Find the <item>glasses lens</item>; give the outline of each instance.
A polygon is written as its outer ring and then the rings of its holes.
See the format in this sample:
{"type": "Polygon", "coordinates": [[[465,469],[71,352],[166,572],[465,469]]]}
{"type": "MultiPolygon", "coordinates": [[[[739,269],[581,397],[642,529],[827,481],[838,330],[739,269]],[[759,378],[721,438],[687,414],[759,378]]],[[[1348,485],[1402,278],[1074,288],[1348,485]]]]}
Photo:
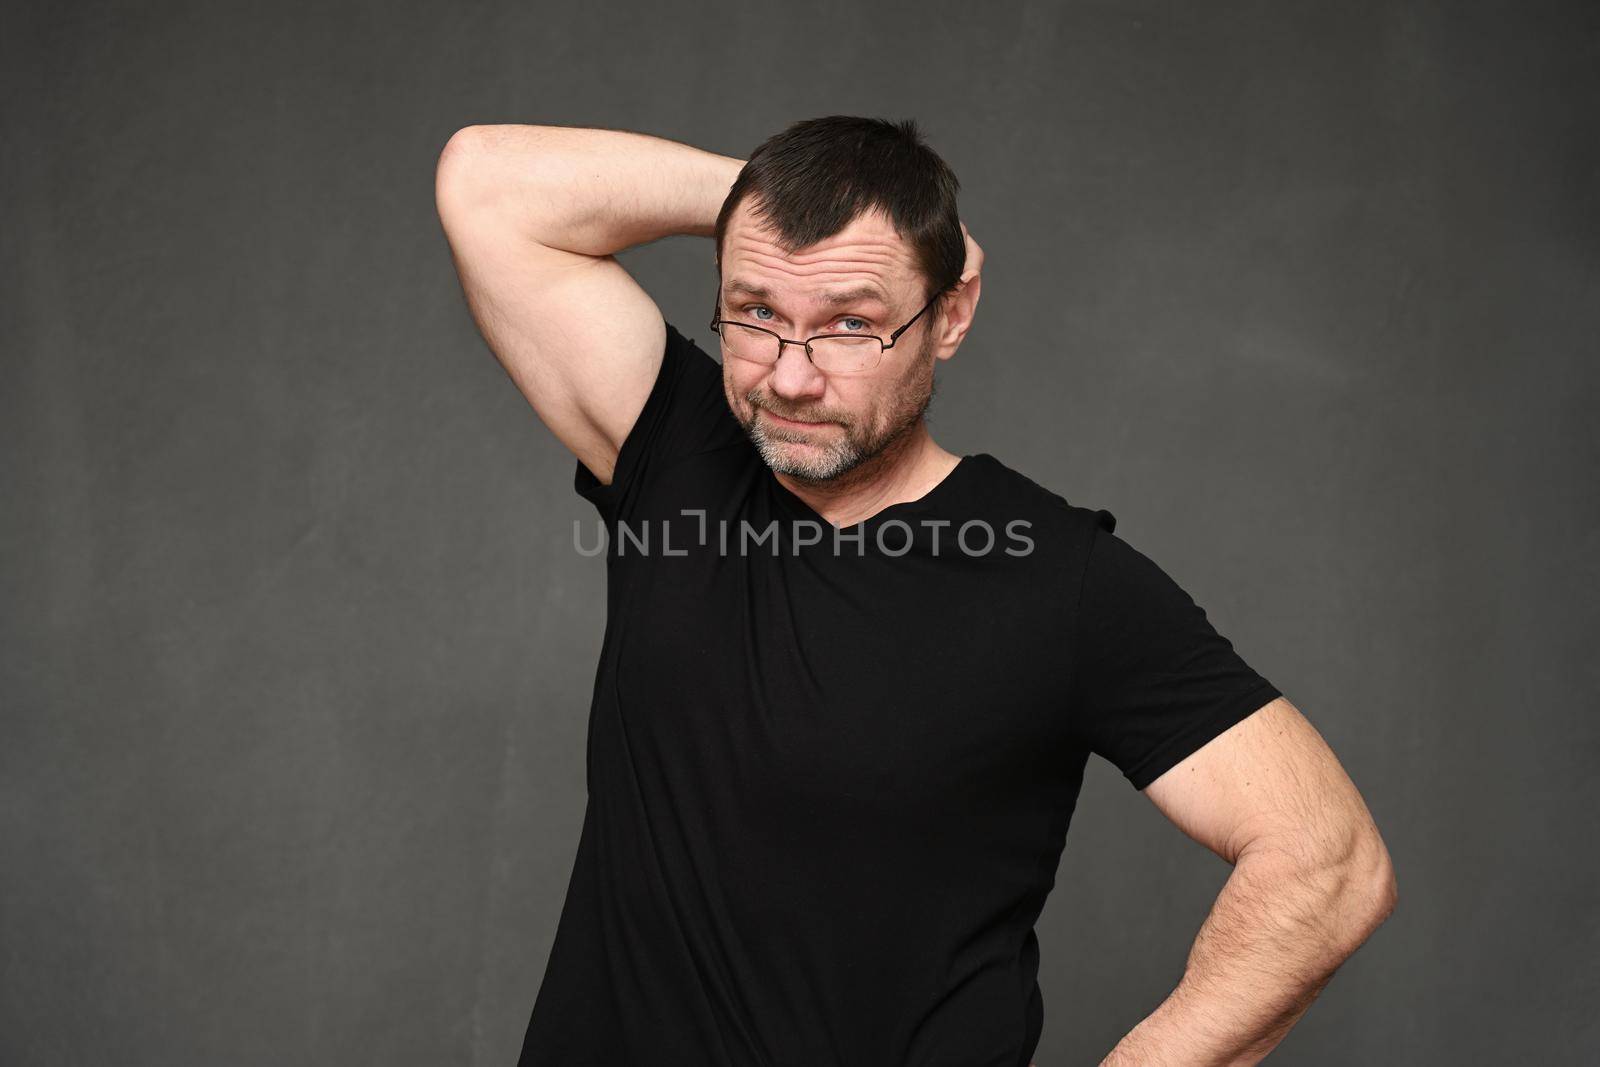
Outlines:
{"type": "Polygon", "coordinates": [[[735,357],[759,363],[770,364],[776,362],[780,345],[776,336],[758,329],[746,327],[733,323],[724,322],[719,325],[720,334],[727,353],[735,357]]]}
{"type": "Polygon", "coordinates": [[[860,373],[873,369],[881,358],[883,350],[881,341],[875,337],[836,336],[813,338],[810,344],[813,363],[819,368],[830,373],[860,373]]]}
{"type": "MultiPolygon", "coordinates": [[[[877,337],[829,336],[813,338],[810,344],[812,363],[825,372],[841,374],[861,373],[872,370],[881,359],[883,350],[881,341],[877,337]]],[[[779,358],[780,341],[773,333],[724,321],[718,327],[727,354],[738,358],[766,365],[774,364],[779,358]]]]}

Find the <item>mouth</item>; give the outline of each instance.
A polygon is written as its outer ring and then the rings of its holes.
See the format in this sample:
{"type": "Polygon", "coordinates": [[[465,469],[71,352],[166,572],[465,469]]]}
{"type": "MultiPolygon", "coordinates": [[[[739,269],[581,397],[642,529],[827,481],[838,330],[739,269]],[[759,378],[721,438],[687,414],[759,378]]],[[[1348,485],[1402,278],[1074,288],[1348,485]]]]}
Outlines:
{"type": "Polygon", "coordinates": [[[803,429],[819,427],[830,424],[824,421],[805,421],[789,419],[779,416],[764,407],[761,412],[774,422],[781,426],[803,429]]]}

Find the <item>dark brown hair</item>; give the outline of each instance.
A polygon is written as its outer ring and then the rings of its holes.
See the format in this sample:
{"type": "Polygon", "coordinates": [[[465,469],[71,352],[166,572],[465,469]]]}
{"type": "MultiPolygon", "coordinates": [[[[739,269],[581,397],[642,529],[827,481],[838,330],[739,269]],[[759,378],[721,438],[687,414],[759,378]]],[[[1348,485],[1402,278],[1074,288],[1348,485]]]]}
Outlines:
{"type": "Polygon", "coordinates": [[[842,231],[858,216],[874,208],[882,209],[909,246],[926,283],[922,300],[954,290],[966,258],[957,205],[959,181],[946,163],[925,143],[914,119],[899,122],[851,116],[828,116],[797,121],[755,148],[733,184],[718,216],[715,230],[716,262],[719,273],[726,226],[740,203],[749,197],[752,213],[776,231],[778,245],[791,254],[842,231]]]}

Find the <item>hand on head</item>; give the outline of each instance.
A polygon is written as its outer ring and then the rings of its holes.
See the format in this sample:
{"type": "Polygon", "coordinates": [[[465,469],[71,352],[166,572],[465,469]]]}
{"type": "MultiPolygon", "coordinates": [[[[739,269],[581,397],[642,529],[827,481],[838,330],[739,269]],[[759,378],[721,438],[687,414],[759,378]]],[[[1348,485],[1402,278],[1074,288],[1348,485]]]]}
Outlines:
{"type": "Polygon", "coordinates": [[[984,256],[982,249],[972,237],[964,221],[960,223],[965,243],[966,253],[966,259],[961,274],[960,280],[963,287],[973,277],[981,273],[984,256]]]}

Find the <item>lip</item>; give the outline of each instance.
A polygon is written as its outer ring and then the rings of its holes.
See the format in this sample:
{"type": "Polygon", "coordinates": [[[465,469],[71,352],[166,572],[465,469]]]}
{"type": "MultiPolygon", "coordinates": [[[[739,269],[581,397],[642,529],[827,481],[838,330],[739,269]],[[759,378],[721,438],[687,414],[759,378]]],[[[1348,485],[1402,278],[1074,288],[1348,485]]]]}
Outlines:
{"type": "Polygon", "coordinates": [[[777,415],[769,410],[762,409],[763,413],[772,420],[782,425],[800,428],[808,428],[817,427],[830,424],[824,421],[812,422],[805,422],[788,419],[777,415]]]}

